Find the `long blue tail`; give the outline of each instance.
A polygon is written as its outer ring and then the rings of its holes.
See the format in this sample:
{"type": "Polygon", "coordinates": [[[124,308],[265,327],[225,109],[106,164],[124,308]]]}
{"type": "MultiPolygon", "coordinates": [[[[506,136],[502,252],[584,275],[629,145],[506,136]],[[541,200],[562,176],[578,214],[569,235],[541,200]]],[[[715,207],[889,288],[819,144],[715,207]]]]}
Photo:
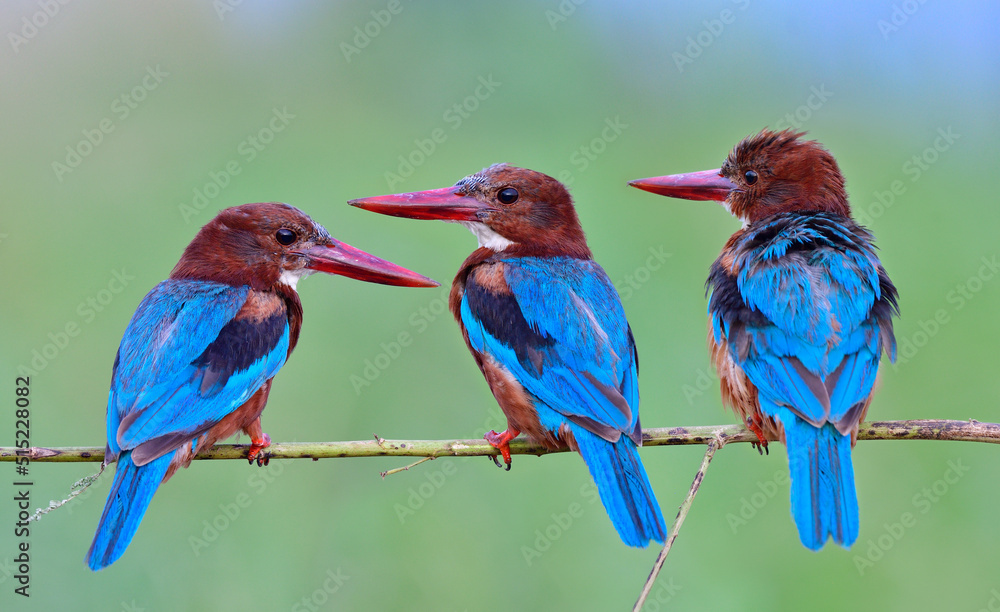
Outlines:
{"type": "Polygon", "coordinates": [[[841,435],[831,423],[818,428],[788,412],[781,419],[785,432],[791,479],[791,501],[792,513],[803,545],[813,550],[822,549],[829,535],[837,543],[848,549],[855,541],[859,532],[859,515],[851,456],[851,435],[841,435]]]}
{"type": "Polygon", "coordinates": [[[87,564],[93,570],[99,570],[115,562],[123,553],[135,534],[149,504],[155,492],[161,483],[175,451],[156,459],[143,466],[137,466],[133,463],[130,452],[124,452],[119,456],[114,480],[93,541],[87,555],[87,564]]]}
{"type": "Polygon", "coordinates": [[[639,458],[635,444],[627,435],[622,435],[617,443],[612,443],[576,425],[572,425],[575,440],[596,484],[602,501],[611,520],[623,541],[630,546],[646,547],[651,539],[663,543],[667,534],[664,520],[643,466],[639,458]]]}

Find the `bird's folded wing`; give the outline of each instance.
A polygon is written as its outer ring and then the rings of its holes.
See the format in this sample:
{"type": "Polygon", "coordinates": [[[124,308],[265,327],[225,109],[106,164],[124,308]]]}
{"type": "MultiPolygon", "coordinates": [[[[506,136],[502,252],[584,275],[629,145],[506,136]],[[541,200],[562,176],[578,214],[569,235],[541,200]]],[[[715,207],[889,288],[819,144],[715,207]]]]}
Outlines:
{"type": "Polygon", "coordinates": [[[503,272],[507,287],[482,287],[470,274],[460,314],[474,349],[489,355],[512,373],[527,391],[561,414],[602,436],[617,439],[619,432],[632,433],[638,421],[637,365],[632,337],[618,296],[604,272],[593,262],[567,258],[542,259],[522,258],[504,261],[503,272]]]}
{"type": "MultiPolygon", "coordinates": [[[[763,261],[748,267],[735,279],[746,313],[729,305],[730,312],[713,311],[713,323],[716,335],[725,334],[736,361],[771,405],[786,406],[814,425],[832,422],[849,430],[855,423],[848,423],[856,414],[856,408],[870,393],[874,383],[881,340],[878,323],[871,314],[879,290],[877,269],[869,259],[830,249],[821,249],[808,257],[798,254],[763,261]]],[[[724,287],[725,280],[715,275],[715,291],[731,291],[733,287],[724,287]]]]}
{"type": "Polygon", "coordinates": [[[234,318],[247,299],[249,288],[198,281],[170,281],[159,284],[141,303],[127,329],[115,365],[109,403],[109,440],[126,450],[153,440],[167,438],[179,440],[203,432],[240,406],[281,367],[286,356],[289,336],[287,318],[284,314],[255,320],[234,318]]]}

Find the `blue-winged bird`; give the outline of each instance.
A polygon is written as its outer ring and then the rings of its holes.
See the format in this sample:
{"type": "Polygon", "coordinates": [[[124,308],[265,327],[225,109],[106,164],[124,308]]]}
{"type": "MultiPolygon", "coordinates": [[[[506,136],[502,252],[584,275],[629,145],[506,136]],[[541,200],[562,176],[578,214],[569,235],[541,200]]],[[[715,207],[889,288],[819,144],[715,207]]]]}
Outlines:
{"type": "Polygon", "coordinates": [[[264,464],[270,439],[262,430],[260,418],[275,376],[297,343],[302,323],[302,308],[295,286],[300,279],[317,271],[383,284],[430,288],[438,283],[333,239],[325,229],[295,207],[279,203],[255,203],[225,209],[199,231],[171,273],[142,300],[126,330],[114,362],[108,407],[106,463],[117,460],[116,474],[87,559],[90,569],[100,570],[117,560],[131,541],[156,489],[179,468],[188,466],[198,452],[242,430],[252,441],[248,458],[264,464]]]}
{"type": "Polygon", "coordinates": [[[563,185],[545,174],[500,163],[465,178],[449,188],[352,200],[350,204],[384,214],[419,219],[436,219],[461,223],[477,237],[480,245],[463,263],[452,285],[449,304],[469,348],[509,423],[504,433],[490,432],[484,437],[500,451],[509,470],[511,462],[509,442],[521,432],[551,448],[565,444],[580,453],[589,468],[607,512],[623,541],[632,546],[646,546],[650,540],[665,541],[665,523],[636,449],[642,442],[639,418],[638,365],[634,341],[617,292],[603,269],[593,260],[569,194],[563,185]]]}
{"type": "Polygon", "coordinates": [[[720,169],[631,181],[632,186],[669,197],[720,202],[744,224],[727,242],[708,277],[711,354],[721,382],[722,398],[759,437],[759,449],[767,447],[767,439],[780,439],[786,443],[791,479],[791,510],[803,545],[815,551],[823,547],[828,537],[847,548],[857,539],[859,523],[851,450],[871,400],[882,351],[895,358],[892,317],[898,313],[896,290],[876,255],[871,233],[852,219],[842,175],[833,156],[817,142],[802,139],[803,133],[764,131],[737,144],[720,169]]]}

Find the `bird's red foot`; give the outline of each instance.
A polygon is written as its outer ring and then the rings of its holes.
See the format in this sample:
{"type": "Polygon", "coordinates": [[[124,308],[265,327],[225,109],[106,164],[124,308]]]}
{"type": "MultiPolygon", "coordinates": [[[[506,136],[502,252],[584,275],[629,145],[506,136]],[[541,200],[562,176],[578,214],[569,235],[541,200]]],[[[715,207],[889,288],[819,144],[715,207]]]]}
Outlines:
{"type": "Polygon", "coordinates": [[[269,464],[269,454],[261,451],[271,445],[271,441],[269,435],[263,432],[262,438],[258,439],[251,438],[251,445],[248,452],[248,462],[252,465],[256,460],[257,466],[265,466],[269,464]]]}
{"type": "Polygon", "coordinates": [[[758,438],[758,442],[751,442],[752,447],[756,449],[760,455],[763,455],[766,451],[769,455],[768,442],[760,425],[753,419],[748,419],[746,423],[748,427],[758,438]]]}
{"type": "MultiPolygon", "coordinates": [[[[512,462],[509,446],[509,442],[519,435],[519,431],[508,424],[507,430],[500,434],[492,430],[484,435],[484,439],[500,451],[506,466],[506,471],[510,471],[512,462]]],[[[490,455],[494,463],[499,467],[503,467],[500,463],[495,455],[490,455]]]]}

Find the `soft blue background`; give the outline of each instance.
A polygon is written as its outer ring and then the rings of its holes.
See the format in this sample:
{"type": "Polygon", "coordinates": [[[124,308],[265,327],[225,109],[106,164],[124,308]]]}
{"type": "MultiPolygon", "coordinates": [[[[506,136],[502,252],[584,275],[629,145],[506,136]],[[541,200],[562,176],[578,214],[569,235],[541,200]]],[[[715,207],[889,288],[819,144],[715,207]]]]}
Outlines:
{"type": "MultiPolygon", "coordinates": [[[[709,265],[738,223],[717,205],[664,199],[625,187],[627,179],[717,167],[740,137],[793,119],[837,155],[857,214],[877,235],[883,260],[899,289],[903,314],[896,328],[904,361],[885,370],[871,417],[1000,420],[995,348],[1000,345],[998,269],[1000,216],[997,205],[999,11],[994,3],[826,3],[717,1],[676,8],[660,3],[541,2],[469,3],[411,2],[329,3],[244,1],[225,13],[209,0],[164,3],[7,1],[0,10],[0,203],[0,278],[6,291],[0,309],[0,445],[13,444],[14,373],[39,350],[53,355],[32,379],[31,441],[43,446],[103,444],[106,394],[114,353],[130,315],[145,293],[168,273],[191,237],[219,208],[251,201],[282,200],[303,208],[341,239],[447,282],[476,243],[461,227],[388,218],[349,208],[344,201],[367,195],[442,187],[493,162],[507,161],[567,178],[597,259],[622,291],[641,354],[642,419],[646,426],[728,423],[705,350],[704,280],[709,265]],[[104,118],[111,128],[70,173],[53,170],[104,118]],[[251,158],[243,141],[269,126],[275,108],[294,116],[251,158]],[[204,208],[185,221],[182,212],[232,161],[238,172],[218,179],[204,208]],[[413,154],[413,174],[391,184],[385,175],[413,154]],[[69,323],[79,332],[60,349],[45,347],[69,323]],[[378,32],[355,54],[341,46],[365,42],[356,29],[378,32]],[[138,87],[135,109],[114,101],[138,87]],[[429,156],[417,147],[436,132],[439,141],[429,156]],[[934,160],[916,173],[913,156],[934,160]],[[670,254],[660,266],[649,250],[670,254]]],[[[32,527],[32,598],[17,598],[5,559],[13,557],[13,465],[0,463],[0,607],[7,610],[286,610],[321,609],[623,609],[632,605],[657,553],[623,547],[590,490],[588,474],[578,456],[518,457],[510,474],[482,459],[443,459],[381,481],[377,473],[404,460],[275,461],[264,471],[239,462],[198,462],[161,489],[127,555],[110,569],[93,575],[82,562],[111,480],[107,475],[84,498],[32,527]],[[191,544],[213,521],[225,527],[200,549],[191,544]],[[546,548],[526,563],[525,549],[546,548]]],[[[763,459],[745,444],[720,450],[655,591],[651,609],[785,609],[980,610],[1000,594],[1000,454],[994,446],[939,442],[864,442],[854,452],[862,520],[860,540],[850,552],[831,545],[817,555],[800,547],[788,510],[785,455],[779,444],[763,459]]],[[[498,424],[498,410],[437,290],[406,290],[315,276],[299,285],[306,313],[303,340],[275,383],[263,424],[275,441],[470,437],[498,424]],[[364,378],[367,359],[385,366],[370,385],[355,389],[351,376],[364,378]],[[400,350],[390,345],[404,331],[412,342],[400,350]]],[[[641,453],[669,522],[689,486],[703,448],[648,448],[641,453]]],[[[94,464],[34,464],[33,506],[64,497],[73,481],[94,471],[94,464]]]]}

